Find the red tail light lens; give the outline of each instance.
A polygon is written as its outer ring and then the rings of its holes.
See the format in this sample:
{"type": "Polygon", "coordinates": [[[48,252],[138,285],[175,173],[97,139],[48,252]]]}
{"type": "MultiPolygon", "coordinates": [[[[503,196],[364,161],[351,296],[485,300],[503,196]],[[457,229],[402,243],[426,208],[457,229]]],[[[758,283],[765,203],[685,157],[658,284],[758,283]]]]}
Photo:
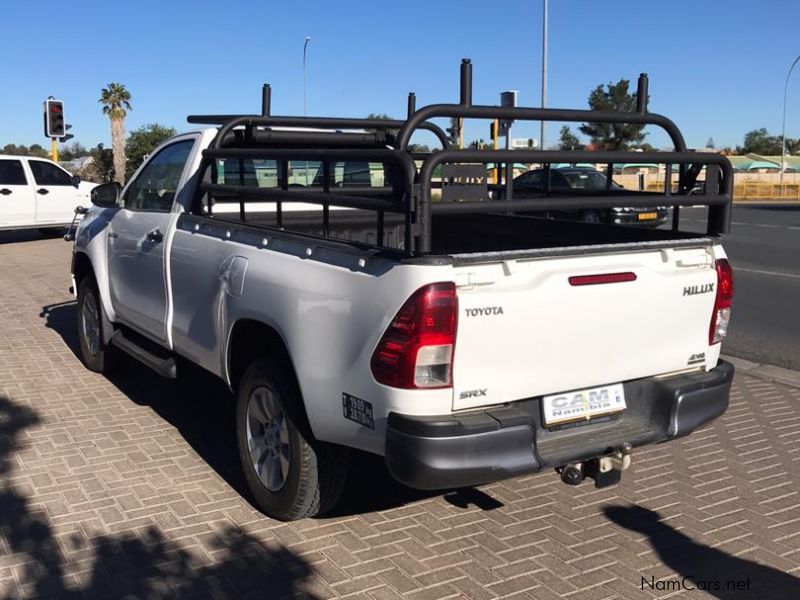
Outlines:
{"type": "Polygon", "coordinates": [[[456,334],[458,309],[455,285],[451,282],[429,284],[418,290],[406,301],[388,327],[372,355],[371,364],[372,374],[378,382],[389,386],[408,389],[419,388],[439,388],[452,386],[452,360],[456,334]]]}
{"type": "Polygon", "coordinates": [[[709,330],[709,345],[719,343],[726,337],[730,316],[731,306],[734,290],[733,271],[731,266],[727,259],[720,259],[715,262],[715,267],[717,274],[717,280],[716,297],[709,330]]]}

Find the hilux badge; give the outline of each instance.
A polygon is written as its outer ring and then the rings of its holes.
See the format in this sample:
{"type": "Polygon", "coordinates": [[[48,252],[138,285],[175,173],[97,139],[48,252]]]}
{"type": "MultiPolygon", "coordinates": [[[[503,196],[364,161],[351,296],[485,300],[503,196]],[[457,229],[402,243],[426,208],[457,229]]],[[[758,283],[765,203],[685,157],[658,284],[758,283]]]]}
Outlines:
{"type": "Polygon", "coordinates": [[[695,295],[713,292],[714,290],[714,283],[707,283],[709,284],[687,286],[683,288],[683,296],[695,295]]]}

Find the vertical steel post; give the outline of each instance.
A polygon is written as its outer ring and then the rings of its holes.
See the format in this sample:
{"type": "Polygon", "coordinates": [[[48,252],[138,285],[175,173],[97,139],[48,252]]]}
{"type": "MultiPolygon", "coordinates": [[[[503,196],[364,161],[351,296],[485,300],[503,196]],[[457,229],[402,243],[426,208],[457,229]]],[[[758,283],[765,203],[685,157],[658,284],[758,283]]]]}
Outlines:
{"type": "Polygon", "coordinates": [[[640,73],[637,84],[637,112],[642,113],[647,113],[648,95],[648,90],[649,84],[648,75],[645,73],[640,73]]]}
{"type": "Polygon", "coordinates": [[[58,162],[58,144],[56,138],[51,138],[51,153],[52,159],[54,162],[58,162]]]}
{"type": "Polygon", "coordinates": [[[472,106],[472,67],[471,60],[467,58],[463,58],[461,63],[460,78],[460,102],[462,106],[472,106]]]}
{"type": "Polygon", "coordinates": [[[271,88],[269,84],[265,83],[262,87],[262,103],[261,114],[266,117],[270,116],[271,108],[271,88]]]}

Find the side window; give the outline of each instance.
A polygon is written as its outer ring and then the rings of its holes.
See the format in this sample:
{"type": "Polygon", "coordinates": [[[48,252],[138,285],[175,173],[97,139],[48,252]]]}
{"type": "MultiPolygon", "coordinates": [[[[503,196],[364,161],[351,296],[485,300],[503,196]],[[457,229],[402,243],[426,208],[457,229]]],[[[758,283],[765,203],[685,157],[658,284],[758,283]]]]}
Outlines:
{"type": "Polygon", "coordinates": [[[30,160],[29,165],[37,185],[58,186],[72,186],[72,177],[65,171],[53,164],[47,162],[35,160],[30,160]]]}
{"type": "Polygon", "coordinates": [[[20,160],[0,160],[0,185],[25,185],[28,183],[20,160]]]}
{"type": "Polygon", "coordinates": [[[167,212],[171,209],[179,181],[190,153],[194,144],[194,140],[185,140],[167,146],[150,159],[143,169],[127,188],[123,198],[125,207],[132,210],[141,210],[167,212]]]}
{"type": "Polygon", "coordinates": [[[543,176],[541,171],[529,171],[522,176],[521,183],[526,186],[535,187],[541,187],[543,182],[543,176]]]}
{"type": "Polygon", "coordinates": [[[322,187],[323,179],[322,181],[323,173],[322,163],[318,161],[294,160],[288,162],[288,185],[291,187],[322,187]]]}
{"type": "Polygon", "coordinates": [[[217,180],[218,184],[238,186],[242,185],[250,187],[267,188],[278,188],[278,169],[276,160],[254,159],[243,159],[241,163],[244,172],[240,176],[240,163],[238,159],[232,158],[217,159],[217,180]]]}

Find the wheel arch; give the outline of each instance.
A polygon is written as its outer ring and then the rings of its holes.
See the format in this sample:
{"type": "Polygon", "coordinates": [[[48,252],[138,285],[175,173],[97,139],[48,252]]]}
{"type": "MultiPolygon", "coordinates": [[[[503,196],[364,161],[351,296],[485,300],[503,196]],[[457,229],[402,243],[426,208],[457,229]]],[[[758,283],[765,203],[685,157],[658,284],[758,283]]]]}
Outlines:
{"type": "Polygon", "coordinates": [[[283,368],[287,369],[288,374],[298,393],[299,406],[288,407],[297,425],[313,435],[309,421],[299,380],[288,346],[279,331],[264,322],[249,318],[241,318],[234,323],[230,330],[225,356],[226,360],[225,371],[227,382],[234,393],[238,393],[238,387],[247,368],[256,358],[263,357],[274,360],[283,368]]]}
{"type": "Polygon", "coordinates": [[[242,318],[234,322],[230,329],[227,345],[225,371],[228,383],[232,389],[236,389],[248,365],[257,357],[264,356],[275,359],[291,369],[292,375],[297,382],[297,377],[288,347],[282,335],[273,327],[263,322],[249,318],[242,318]]]}

